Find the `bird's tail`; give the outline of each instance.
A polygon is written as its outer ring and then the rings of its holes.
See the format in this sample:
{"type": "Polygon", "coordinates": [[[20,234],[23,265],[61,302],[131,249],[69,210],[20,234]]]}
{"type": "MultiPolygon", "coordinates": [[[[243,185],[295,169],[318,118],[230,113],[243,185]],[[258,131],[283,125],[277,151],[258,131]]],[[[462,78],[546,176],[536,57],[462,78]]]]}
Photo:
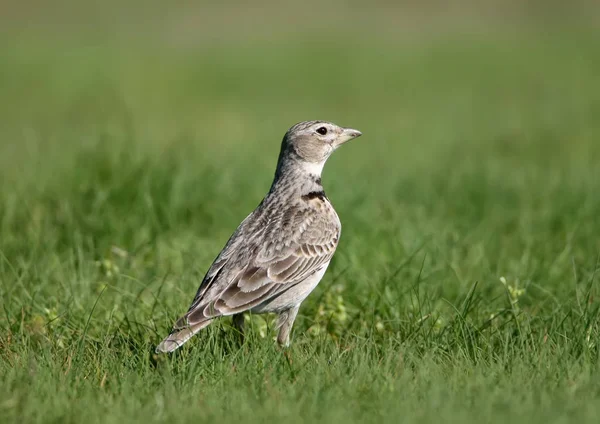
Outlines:
{"type": "Polygon", "coordinates": [[[193,325],[189,325],[182,328],[176,324],[171,334],[164,339],[155,349],[156,353],[169,353],[179,348],[193,336],[202,329],[208,326],[212,320],[206,320],[193,325]]]}

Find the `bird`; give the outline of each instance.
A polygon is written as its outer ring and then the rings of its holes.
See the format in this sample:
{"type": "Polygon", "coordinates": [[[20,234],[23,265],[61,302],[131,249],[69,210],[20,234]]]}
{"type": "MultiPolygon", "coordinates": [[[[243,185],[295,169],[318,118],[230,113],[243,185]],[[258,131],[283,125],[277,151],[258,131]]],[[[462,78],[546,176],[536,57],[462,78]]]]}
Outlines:
{"type": "Polygon", "coordinates": [[[294,125],[284,134],[272,184],[267,194],[253,212],[244,219],[229,239],[206,273],[187,312],[176,321],[171,332],[156,348],[157,353],[173,352],[219,317],[232,316],[234,325],[243,337],[245,312],[277,314],[277,343],[283,348],[290,346],[290,334],[301,304],[316,287],[325,273],[338,245],[341,233],[341,222],[322,186],[321,174],[326,161],[335,150],[347,142],[362,135],[358,130],[339,126],[328,121],[304,121],[294,125]]]}

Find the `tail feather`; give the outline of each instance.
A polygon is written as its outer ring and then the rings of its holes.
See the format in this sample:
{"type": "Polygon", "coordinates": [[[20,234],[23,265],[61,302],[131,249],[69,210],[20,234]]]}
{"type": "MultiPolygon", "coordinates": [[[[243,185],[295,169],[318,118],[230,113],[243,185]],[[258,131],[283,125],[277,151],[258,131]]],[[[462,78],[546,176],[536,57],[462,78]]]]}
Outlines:
{"type": "Polygon", "coordinates": [[[212,320],[207,320],[181,329],[175,328],[172,333],[163,340],[155,349],[156,353],[169,353],[179,348],[193,336],[198,332],[210,324],[212,320]]]}

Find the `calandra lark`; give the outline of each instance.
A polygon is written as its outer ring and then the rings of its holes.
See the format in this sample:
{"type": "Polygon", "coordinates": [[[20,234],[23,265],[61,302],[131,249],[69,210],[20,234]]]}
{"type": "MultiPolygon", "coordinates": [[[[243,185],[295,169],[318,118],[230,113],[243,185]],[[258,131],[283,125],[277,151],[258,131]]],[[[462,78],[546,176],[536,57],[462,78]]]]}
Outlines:
{"type": "Polygon", "coordinates": [[[299,123],[290,128],[284,136],[273,182],[269,192],[256,209],[239,225],[207,272],[187,313],[177,321],[170,335],[157,346],[157,352],[172,352],[218,317],[233,315],[233,323],[243,332],[243,312],[278,314],[278,344],[288,346],[292,327],[301,304],[317,285],[323,276],[337,247],[341,231],[341,223],[321,184],[321,173],[327,158],[342,144],[361,135],[359,131],[322,121],[308,121],[299,123]]]}

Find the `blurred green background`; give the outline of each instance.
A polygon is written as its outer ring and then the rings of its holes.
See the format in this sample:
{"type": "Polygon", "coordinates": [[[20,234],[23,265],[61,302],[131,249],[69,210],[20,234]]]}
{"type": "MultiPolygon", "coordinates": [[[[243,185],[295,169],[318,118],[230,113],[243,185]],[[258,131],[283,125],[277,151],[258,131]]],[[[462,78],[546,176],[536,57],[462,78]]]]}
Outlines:
{"type": "Polygon", "coordinates": [[[231,2],[0,2],[0,422],[165,422],[222,420],[311,422],[450,421],[596,422],[600,412],[598,268],[600,255],[600,4],[595,1],[431,1],[231,2]],[[190,302],[202,276],[239,222],[258,204],[270,186],[282,135],[295,122],[319,118],[361,130],[365,135],[336,152],[325,167],[323,183],[342,220],[344,235],[327,275],[299,311],[289,361],[275,348],[270,318],[250,317],[250,338],[240,347],[227,319],[202,332],[173,356],[154,356],[153,349],[190,302]]]}

